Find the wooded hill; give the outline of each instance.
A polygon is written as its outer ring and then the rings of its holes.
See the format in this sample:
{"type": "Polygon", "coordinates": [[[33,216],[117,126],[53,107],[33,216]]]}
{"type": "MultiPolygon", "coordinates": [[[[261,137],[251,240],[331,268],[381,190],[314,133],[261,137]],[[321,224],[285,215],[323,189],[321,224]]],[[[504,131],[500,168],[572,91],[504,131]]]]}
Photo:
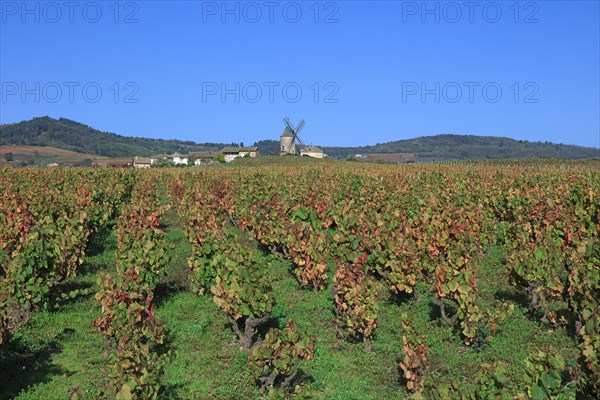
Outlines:
{"type": "Polygon", "coordinates": [[[49,146],[78,152],[110,157],[143,156],[149,156],[157,154],[178,152],[185,153],[192,151],[211,151],[221,149],[226,145],[218,143],[200,144],[190,141],[153,139],[122,136],[114,133],[104,132],[92,128],[88,126],[65,118],[55,119],[48,117],[39,117],[34,119],[13,124],[0,125],[0,145],[14,145],[49,146]]]}

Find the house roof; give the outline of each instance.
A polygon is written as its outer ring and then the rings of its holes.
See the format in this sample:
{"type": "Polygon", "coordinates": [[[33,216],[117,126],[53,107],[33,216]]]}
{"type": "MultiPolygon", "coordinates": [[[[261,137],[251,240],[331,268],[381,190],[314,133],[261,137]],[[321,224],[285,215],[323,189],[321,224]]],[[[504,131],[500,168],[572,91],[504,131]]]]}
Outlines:
{"type": "Polygon", "coordinates": [[[174,157],[185,158],[189,156],[176,152],[175,153],[168,155],[170,154],[160,154],[152,156],[151,157],[152,159],[165,158],[176,158],[174,157]]]}
{"type": "Polygon", "coordinates": [[[301,152],[310,153],[325,153],[321,149],[315,146],[309,145],[307,146],[305,146],[301,151],[301,152]]]}
{"type": "Polygon", "coordinates": [[[258,147],[254,146],[255,147],[237,147],[230,146],[223,148],[222,152],[225,153],[231,153],[250,152],[254,152],[258,151],[258,147]]]}
{"type": "Polygon", "coordinates": [[[201,151],[199,152],[189,152],[189,156],[191,157],[200,158],[213,158],[216,154],[216,152],[208,151],[201,151]]]}
{"type": "Polygon", "coordinates": [[[110,158],[98,159],[94,160],[92,164],[95,165],[131,165],[133,162],[133,157],[122,157],[120,158],[110,158]]]}
{"type": "Polygon", "coordinates": [[[137,157],[137,155],[134,159],[134,164],[151,164],[151,158],[149,157],[137,157]]]}

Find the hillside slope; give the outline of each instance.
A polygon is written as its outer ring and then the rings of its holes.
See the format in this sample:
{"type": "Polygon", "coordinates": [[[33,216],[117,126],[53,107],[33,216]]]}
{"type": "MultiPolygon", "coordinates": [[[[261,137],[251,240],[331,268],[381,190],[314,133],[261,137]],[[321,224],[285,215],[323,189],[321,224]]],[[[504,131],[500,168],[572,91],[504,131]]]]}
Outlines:
{"type": "Polygon", "coordinates": [[[76,165],[83,166],[89,166],[97,156],[53,147],[45,146],[6,145],[8,146],[0,146],[0,165],[8,164],[13,165],[46,165],[51,163],[76,165]]]}
{"type": "Polygon", "coordinates": [[[357,147],[323,147],[324,151],[331,156],[339,158],[344,158],[350,155],[370,153],[415,153],[417,161],[478,159],[499,158],[532,158],[541,157],[575,159],[600,158],[600,149],[589,148],[571,145],[556,144],[547,142],[532,142],[501,137],[493,137],[469,135],[460,135],[442,134],[444,135],[429,136],[391,142],[371,146],[357,147]]]}
{"type": "Polygon", "coordinates": [[[49,146],[79,152],[111,157],[120,157],[137,155],[142,156],[149,156],[154,154],[178,152],[185,153],[192,151],[214,150],[222,148],[225,144],[215,144],[201,145],[190,141],[168,140],[127,137],[97,130],[83,124],[63,118],[55,119],[48,117],[39,117],[34,119],[13,124],[0,125],[0,145],[14,145],[49,146]]]}

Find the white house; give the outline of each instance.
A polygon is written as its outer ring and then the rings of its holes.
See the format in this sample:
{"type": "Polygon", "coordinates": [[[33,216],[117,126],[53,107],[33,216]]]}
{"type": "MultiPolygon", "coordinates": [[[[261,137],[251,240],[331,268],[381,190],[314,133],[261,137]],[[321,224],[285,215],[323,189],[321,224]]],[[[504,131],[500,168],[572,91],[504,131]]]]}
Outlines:
{"type": "Polygon", "coordinates": [[[170,160],[169,155],[165,154],[159,154],[150,157],[151,159],[151,165],[153,165],[161,161],[162,160],[170,160]]]}
{"type": "Polygon", "coordinates": [[[256,157],[260,154],[258,147],[225,147],[222,151],[224,158],[225,162],[232,162],[235,158],[248,156],[254,158],[252,157],[256,157]]]}
{"type": "Polygon", "coordinates": [[[187,165],[188,163],[188,157],[183,155],[179,153],[173,153],[171,156],[172,159],[174,164],[177,165],[187,165]]]}
{"type": "Polygon", "coordinates": [[[306,156],[316,158],[320,158],[320,159],[324,158],[324,151],[315,146],[309,145],[301,149],[300,154],[302,156],[306,156]]]}
{"type": "Polygon", "coordinates": [[[141,157],[135,156],[133,162],[133,166],[136,168],[150,168],[152,161],[150,157],[141,157]]]}
{"type": "Polygon", "coordinates": [[[190,160],[193,160],[193,162],[195,166],[212,164],[215,156],[217,154],[214,152],[206,151],[203,151],[199,152],[190,152],[189,155],[190,160]]]}
{"type": "Polygon", "coordinates": [[[188,161],[189,159],[188,157],[176,152],[170,155],[166,154],[162,154],[156,155],[151,157],[151,164],[153,165],[161,160],[168,160],[172,161],[174,165],[188,165],[188,161]]]}

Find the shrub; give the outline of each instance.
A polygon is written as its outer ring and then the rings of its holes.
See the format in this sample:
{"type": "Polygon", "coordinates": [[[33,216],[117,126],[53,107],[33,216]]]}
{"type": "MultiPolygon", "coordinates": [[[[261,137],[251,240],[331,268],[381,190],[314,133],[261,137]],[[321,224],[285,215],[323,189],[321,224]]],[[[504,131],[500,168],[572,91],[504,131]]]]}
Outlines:
{"type": "Polygon", "coordinates": [[[377,296],[377,290],[375,282],[368,276],[364,266],[366,262],[366,254],[360,256],[348,267],[338,263],[338,271],[334,277],[335,289],[335,317],[334,321],[339,336],[346,336],[352,339],[362,339],[365,351],[370,352],[372,335],[377,326],[377,308],[376,304],[377,296]]]}
{"type": "Polygon", "coordinates": [[[293,320],[289,319],[288,320],[284,331],[277,329],[271,329],[266,335],[264,340],[256,345],[252,350],[249,356],[248,361],[254,377],[259,382],[261,387],[260,391],[263,393],[267,390],[280,389],[287,392],[291,388],[298,373],[300,361],[310,361],[313,357],[314,342],[307,337],[302,337],[299,328],[293,320]]]}
{"type": "Polygon", "coordinates": [[[113,279],[109,274],[99,278],[100,289],[95,296],[102,306],[102,316],[91,322],[107,339],[109,343],[109,357],[107,362],[108,384],[105,393],[108,397],[126,399],[136,398],[151,399],[157,398],[160,388],[159,377],[165,363],[166,356],[157,354],[154,350],[155,346],[163,343],[165,336],[163,325],[154,315],[154,308],[151,303],[153,296],[145,293],[140,284],[140,268],[133,268],[126,271],[123,276],[113,279]]]}

